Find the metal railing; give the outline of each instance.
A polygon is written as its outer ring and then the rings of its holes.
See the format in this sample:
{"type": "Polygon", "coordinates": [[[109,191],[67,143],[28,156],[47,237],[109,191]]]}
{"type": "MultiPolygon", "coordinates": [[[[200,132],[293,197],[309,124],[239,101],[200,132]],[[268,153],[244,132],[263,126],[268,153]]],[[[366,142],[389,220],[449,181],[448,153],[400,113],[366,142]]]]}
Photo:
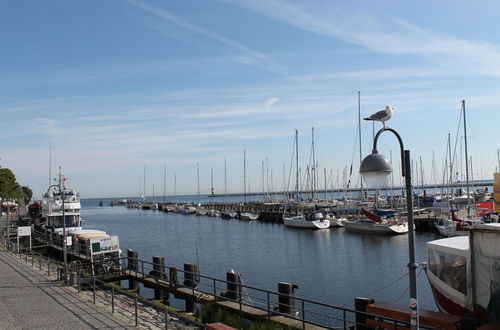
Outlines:
{"type": "MultiPolygon", "coordinates": [[[[362,311],[324,303],[279,292],[263,289],[248,285],[224,280],[177,268],[129,257],[121,257],[113,261],[113,267],[104,267],[110,260],[102,260],[90,262],[89,260],[71,263],[69,267],[69,283],[77,287],[79,293],[83,290],[93,290],[93,303],[100,296],[102,301],[110,303],[112,314],[118,307],[116,303],[117,293],[121,297],[126,296],[133,301],[134,307],[133,317],[136,326],[141,318],[139,311],[139,304],[150,306],[162,313],[164,325],[168,327],[169,312],[166,307],[154,303],[130,291],[106,282],[103,275],[115,275],[124,277],[144,283],[148,280],[153,280],[159,288],[171,292],[176,292],[180,289],[187,289],[196,302],[212,302],[227,301],[235,303],[232,308],[249,314],[257,310],[265,312],[264,319],[271,320],[277,316],[282,316],[290,320],[304,329],[312,325],[328,328],[351,329],[355,327],[375,328],[359,321],[369,318],[392,324],[394,329],[411,326],[409,322],[383,317],[362,311]],[[226,292],[234,292],[235,285],[238,292],[237,299],[232,299],[226,292]],[[94,269],[107,270],[100,275],[95,275],[94,269]],[[282,312],[283,308],[289,312],[282,312]],[[287,302],[282,302],[283,297],[287,302]],[[98,296],[97,292],[103,293],[98,296]]],[[[62,263],[43,255],[39,252],[22,249],[18,250],[16,244],[6,239],[3,243],[7,249],[15,253],[18,258],[33,266],[47,272],[48,276],[56,274],[62,280],[64,270],[62,263]]],[[[158,326],[158,315],[154,322],[145,318],[142,322],[149,322],[158,326]]],[[[202,326],[197,322],[183,318],[195,325],[202,326]]],[[[421,325],[421,329],[435,329],[421,325]]]]}

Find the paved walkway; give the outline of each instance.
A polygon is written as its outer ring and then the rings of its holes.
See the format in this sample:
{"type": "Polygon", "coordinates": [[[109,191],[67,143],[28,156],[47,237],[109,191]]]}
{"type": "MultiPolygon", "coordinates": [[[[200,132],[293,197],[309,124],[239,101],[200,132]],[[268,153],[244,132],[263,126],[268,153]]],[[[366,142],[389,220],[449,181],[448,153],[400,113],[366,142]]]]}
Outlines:
{"type": "Polygon", "coordinates": [[[90,302],[70,293],[67,288],[48,278],[21,261],[17,260],[6,252],[0,251],[0,329],[123,329],[134,328],[125,322],[108,313],[101,310],[90,302]]]}

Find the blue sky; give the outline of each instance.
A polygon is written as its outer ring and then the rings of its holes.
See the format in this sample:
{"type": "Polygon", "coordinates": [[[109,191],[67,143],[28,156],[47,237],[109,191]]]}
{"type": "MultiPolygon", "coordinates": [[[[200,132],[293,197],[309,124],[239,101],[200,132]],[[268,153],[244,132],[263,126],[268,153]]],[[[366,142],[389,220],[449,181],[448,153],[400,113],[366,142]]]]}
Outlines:
{"type": "MultiPolygon", "coordinates": [[[[175,173],[178,194],[196,193],[196,162],[200,163],[201,193],[210,191],[210,168],[214,170],[215,192],[224,192],[224,157],[227,157],[227,178],[230,192],[240,192],[243,188],[243,150],[247,150],[247,186],[252,190],[262,190],[262,161],[268,159],[272,188],[282,189],[284,163],[288,173],[295,129],[299,129],[300,163],[304,168],[310,157],[311,127],[315,127],[316,156],[322,174],[324,167],[336,179],[352,163],[357,121],[357,90],[361,91],[362,114],[366,116],[390,104],[396,108],[389,125],[400,132],[414,159],[422,158],[426,181],[441,175],[448,132],[454,143],[460,112],[460,100],[466,99],[470,156],[473,160],[474,177],[490,178],[497,165],[497,150],[500,146],[500,37],[499,4],[495,1],[282,1],[274,0],[180,1],[5,1],[0,3],[0,99],[1,127],[0,166],[12,168],[21,183],[31,186],[39,197],[48,185],[49,146],[52,146],[52,169],[62,166],[71,186],[81,192],[84,197],[137,196],[146,165],[146,193],[151,196],[154,183],[157,196],[163,193],[163,168],[167,168],[167,194],[172,195],[175,173]],[[438,173],[432,170],[432,154],[438,173]]],[[[363,121],[363,155],[370,153],[372,124],[363,121]]],[[[380,151],[387,154],[397,152],[396,140],[388,135],[381,139],[380,151]]]]}

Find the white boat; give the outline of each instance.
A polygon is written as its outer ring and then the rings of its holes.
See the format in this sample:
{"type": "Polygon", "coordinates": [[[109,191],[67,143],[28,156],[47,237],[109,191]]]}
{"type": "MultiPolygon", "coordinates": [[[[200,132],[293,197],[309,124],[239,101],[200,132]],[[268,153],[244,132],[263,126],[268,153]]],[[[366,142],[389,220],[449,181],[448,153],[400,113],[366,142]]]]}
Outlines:
{"type": "Polygon", "coordinates": [[[156,202],[152,202],[150,205],[150,209],[153,210],[158,210],[158,204],[156,202]]]}
{"type": "Polygon", "coordinates": [[[195,214],[197,211],[195,207],[190,205],[184,205],[186,206],[182,207],[180,212],[183,214],[195,214]]]}
{"type": "Polygon", "coordinates": [[[321,229],[328,229],[330,226],[330,221],[324,218],[321,212],[317,212],[315,213],[307,214],[288,217],[284,217],[283,219],[285,226],[298,228],[321,229]]]}
{"type": "Polygon", "coordinates": [[[468,236],[469,230],[475,227],[484,223],[483,218],[469,218],[461,219],[456,217],[454,212],[451,212],[451,219],[445,218],[439,218],[436,227],[440,234],[446,237],[463,236],[468,236]]]}
{"type": "Polygon", "coordinates": [[[345,222],[344,226],[347,231],[363,233],[376,234],[404,234],[408,232],[408,226],[407,222],[400,221],[396,219],[384,219],[364,209],[361,209],[361,215],[367,216],[367,218],[361,218],[354,220],[350,220],[345,222]]]}
{"type": "Polygon", "coordinates": [[[62,193],[56,189],[50,189],[57,186],[51,186],[44,195],[42,201],[42,221],[41,225],[46,228],[63,228],[63,198],[64,200],[64,212],[65,224],[67,229],[74,228],[81,228],[81,223],[80,208],[81,210],[80,196],[75,190],[66,188],[64,184],[64,177],[61,184],[62,188],[62,193]]]}
{"type": "Polygon", "coordinates": [[[408,232],[408,227],[407,223],[391,223],[386,222],[378,223],[374,221],[367,219],[359,219],[345,222],[344,228],[348,231],[354,232],[374,234],[404,234],[408,232]]]}
{"type": "Polygon", "coordinates": [[[259,215],[260,214],[256,214],[248,212],[243,212],[245,213],[241,213],[240,218],[242,220],[249,221],[253,221],[258,219],[259,215]]]}
{"type": "Polygon", "coordinates": [[[476,318],[486,322],[496,321],[500,320],[500,309],[498,305],[500,301],[500,224],[481,224],[470,230],[466,236],[447,238],[432,241],[427,243],[427,264],[426,271],[436,304],[441,311],[451,314],[476,318]]]}
{"type": "Polygon", "coordinates": [[[196,215],[198,216],[207,215],[207,211],[204,207],[198,206],[196,210],[196,215]]]}
{"type": "Polygon", "coordinates": [[[347,218],[338,218],[334,215],[328,215],[328,213],[325,217],[330,223],[330,227],[332,227],[339,228],[344,227],[345,222],[347,222],[347,218]]]}

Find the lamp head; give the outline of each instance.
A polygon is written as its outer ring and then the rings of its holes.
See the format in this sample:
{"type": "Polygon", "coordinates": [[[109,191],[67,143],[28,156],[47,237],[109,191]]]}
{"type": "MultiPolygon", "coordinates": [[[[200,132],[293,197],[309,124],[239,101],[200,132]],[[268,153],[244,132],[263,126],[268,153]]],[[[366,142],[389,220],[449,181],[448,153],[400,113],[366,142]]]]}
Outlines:
{"type": "Polygon", "coordinates": [[[382,187],[387,184],[387,180],[392,171],[392,166],[389,160],[385,155],[379,154],[377,150],[373,150],[371,154],[365,157],[362,162],[360,168],[360,174],[362,175],[365,182],[369,187],[377,189],[382,187]]]}

